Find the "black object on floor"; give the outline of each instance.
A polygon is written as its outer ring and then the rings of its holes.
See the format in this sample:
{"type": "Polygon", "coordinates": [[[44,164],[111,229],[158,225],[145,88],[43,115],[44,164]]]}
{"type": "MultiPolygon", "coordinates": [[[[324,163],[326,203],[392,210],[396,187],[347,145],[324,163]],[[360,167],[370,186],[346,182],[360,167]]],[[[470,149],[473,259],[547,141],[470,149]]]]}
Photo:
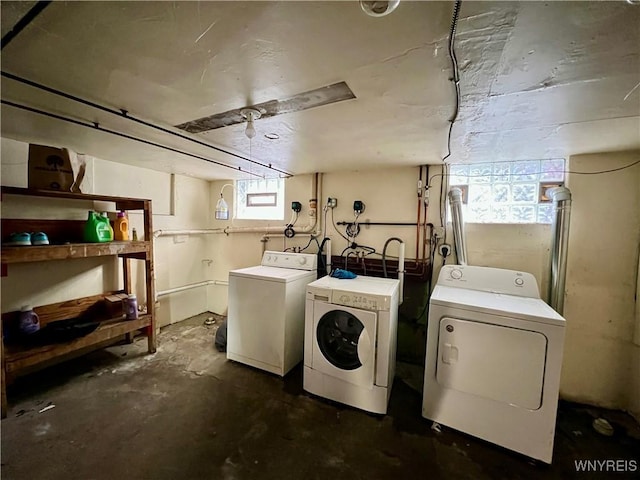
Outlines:
{"type": "Polygon", "coordinates": [[[227,340],[227,319],[225,318],[221,325],[218,328],[215,335],[215,345],[216,349],[220,352],[226,352],[227,340]]]}

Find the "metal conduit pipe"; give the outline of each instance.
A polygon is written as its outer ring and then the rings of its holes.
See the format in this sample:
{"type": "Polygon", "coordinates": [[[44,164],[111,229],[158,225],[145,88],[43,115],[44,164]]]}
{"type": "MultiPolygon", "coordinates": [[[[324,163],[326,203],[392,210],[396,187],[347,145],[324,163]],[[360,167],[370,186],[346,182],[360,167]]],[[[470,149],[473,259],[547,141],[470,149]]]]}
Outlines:
{"type": "Polygon", "coordinates": [[[452,226],[454,237],[457,258],[459,265],[467,265],[467,257],[466,242],[462,212],[462,191],[458,188],[454,187],[450,189],[448,194],[451,206],[452,218],[452,226]]]}
{"type": "Polygon", "coordinates": [[[552,224],[552,236],[550,263],[550,279],[548,289],[548,301],[550,306],[560,314],[563,315],[568,248],[568,243],[570,222],[571,204],[571,193],[569,189],[565,187],[555,187],[547,190],[546,195],[552,199],[554,204],[554,216],[552,224]]]}

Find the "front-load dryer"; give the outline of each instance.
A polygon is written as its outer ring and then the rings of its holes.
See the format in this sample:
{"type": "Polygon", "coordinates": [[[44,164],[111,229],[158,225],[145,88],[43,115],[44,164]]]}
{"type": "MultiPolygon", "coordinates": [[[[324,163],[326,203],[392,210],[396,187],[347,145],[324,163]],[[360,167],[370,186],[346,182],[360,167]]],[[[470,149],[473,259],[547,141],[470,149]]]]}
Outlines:
{"type": "Polygon", "coordinates": [[[395,371],[399,280],[360,276],[353,279],[339,279],[327,276],[308,284],[306,292],[305,339],[303,384],[305,390],[313,394],[375,413],[386,413],[395,371]]]}
{"type": "Polygon", "coordinates": [[[428,321],[423,408],[423,417],[551,464],[566,320],[540,299],[535,278],[528,273],[484,267],[451,265],[443,267],[431,297],[428,321]]]}

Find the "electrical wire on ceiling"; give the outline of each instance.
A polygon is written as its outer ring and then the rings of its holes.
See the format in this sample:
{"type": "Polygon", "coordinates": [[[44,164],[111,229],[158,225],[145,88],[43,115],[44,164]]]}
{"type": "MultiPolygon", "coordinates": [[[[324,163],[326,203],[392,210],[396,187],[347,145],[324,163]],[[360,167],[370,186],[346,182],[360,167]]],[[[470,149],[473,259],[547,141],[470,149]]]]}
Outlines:
{"type": "MultiPolygon", "coordinates": [[[[448,177],[447,171],[448,167],[447,160],[451,155],[451,140],[453,127],[458,115],[460,106],[460,80],[458,64],[455,49],[455,37],[462,0],[456,0],[454,7],[449,35],[448,50],[452,66],[452,76],[451,80],[454,84],[455,94],[455,98],[454,111],[449,121],[449,126],[447,136],[447,153],[442,160],[443,163],[442,168],[443,175],[440,187],[440,201],[439,210],[441,227],[444,227],[444,244],[447,240],[447,233],[446,224],[447,218],[446,201],[446,197],[445,193],[448,186],[445,181],[448,177]]],[[[426,187],[427,190],[430,186],[430,182],[426,187]]]]}
{"type": "Polygon", "coordinates": [[[449,122],[449,126],[447,138],[447,153],[443,159],[443,164],[451,156],[451,141],[452,129],[459,113],[460,101],[459,71],[454,42],[461,5],[461,0],[456,0],[454,8],[449,37],[448,50],[452,65],[453,76],[451,80],[454,82],[455,94],[455,106],[453,114],[449,122]]]}
{"type": "MultiPolygon", "coordinates": [[[[554,170],[550,173],[558,173],[578,175],[597,175],[611,173],[627,169],[639,164],[640,164],[640,160],[638,160],[623,166],[615,168],[590,172],[586,172],[571,170],[554,170]]],[[[431,186],[432,180],[437,177],[447,177],[458,174],[442,173],[436,174],[429,177],[427,189],[431,186]]],[[[492,172],[491,174],[480,174],[476,175],[472,174],[465,175],[466,177],[473,178],[486,178],[494,176],[492,172]]],[[[538,171],[536,172],[527,173],[527,175],[535,175],[544,174],[549,172],[538,171]]]]}

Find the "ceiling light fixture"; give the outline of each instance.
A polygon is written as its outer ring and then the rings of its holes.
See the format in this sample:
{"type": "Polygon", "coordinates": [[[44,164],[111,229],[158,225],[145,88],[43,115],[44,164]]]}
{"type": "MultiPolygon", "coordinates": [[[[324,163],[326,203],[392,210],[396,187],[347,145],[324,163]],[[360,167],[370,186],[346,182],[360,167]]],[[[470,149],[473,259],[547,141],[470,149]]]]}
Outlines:
{"type": "Polygon", "coordinates": [[[360,0],[360,5],[363,11],[368,15],[374,17],[381,17],[387,15],[392,12],[399,6],[400,0],[380,1],[376,1],[360,0]]]}
{"type": "Polygon", "coordinates": [[[267,139],[274,140],[276,140],[280,138],[278,134],[276,133],[269,133],[264,135],[267,139]]]}
{"type": "Polygon", "coordinates": [[[240,112],[243,117],[247,120],[247,125],[245,131],[245,135],[250,139],[255,138],[256,132],[253,122],[261,117],[261,112],[258,110],[249,108],[247,109],[242,109],[240,112]]]}

